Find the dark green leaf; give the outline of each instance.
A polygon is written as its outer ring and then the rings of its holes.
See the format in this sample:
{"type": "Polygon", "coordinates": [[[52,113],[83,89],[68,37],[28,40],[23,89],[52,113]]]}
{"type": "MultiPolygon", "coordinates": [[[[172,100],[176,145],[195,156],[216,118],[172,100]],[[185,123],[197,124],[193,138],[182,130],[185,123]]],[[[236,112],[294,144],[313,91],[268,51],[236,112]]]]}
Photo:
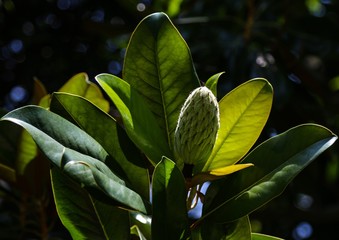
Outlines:
{"type": "Polygon", "coordinates": [[[321,153],[333,144],[337,138],[331,131],[321,126],[313,124],[305,124],[292,128],[284,133],[270,139],[260,145],[251,152],[241,163],[253,163],[254,167],[248,168],[236,173],[224,179],[213,181],[206,194],[205,203],[203,211],[203,218],[207,217],[216,222],[225,222],[234,220],[246,215],[263,205],[281,193],[292,179],[321,153]]]}
{"type": "Polygon", "coordinates": [[[117,201],[124,206],[146,213],[149,211],[149,204],[142,199],[140,195],[125,186],[125,182],[112,173],[107,166],[103,163],[97,160],[90,157],[69,149],[65,149],[63,156],[62,162],[63,162],[62,170],[74,179],[79,183],[81,183],[84,187],[97,189],[103,192],[108,196],[117,201]]]}
{"type": "Polygon", "coordinates": [[[144,202],[138,194],[125,186],[125,182],[114,174],[104,163],[108,157],[107,152],[90,136],[76,126],[59,116],[42,108],[34,106],[28,106],[15,110],[5,116],[1,119],[11,121],[25,128],[31,135],[39,147],[52,163],[69,174],[74,179],[86,187],[91,187],[99,190],[126,206],[146,213],[148,208],[148,203],[144,202]]]}
{"type": "Polygon", "coordinates": [[[109,166],[112,171],[122,176],[126,176],[127,181],[131,183],[133,189],[143,196],[145,199],[149,199],[149,179],[148,170],[144,167],[139,166],[145,165],[142,161],[139,151],[126,135],[125,131],[117,124],[114,119],[87,100],[81,97],[62,93],[54,93],[51,102],[51,111],[55,112],[62,116],[68,120],[73,122],[90,135],[116,160],[116,164],[109,166]],[[119,171],[121,166],[123,173],[119,171]]]}
{"type": "Polygon", "coordinates": [[[111,205],[101,202],[90,197],[90,195],[75,182],[57,168],[53,168],[51,172],[52,185],[54,194],[55,202],[59,216],[63,224],[70,233],[73,239],[127,239],[129,235],[129,221],[128,212],[111,205]]]}
{"type": "Polygon", "coordinates": [[[67,121],[61,117],[40,107],[34,106],[26,106],[15,110],[5,115],[1,120],[5,120],[13,122],[21,126],[27,130],[41,149],[52,161],[57,166],[61,167],[61,163],[62,155],[64,151],[64,147],[77,150],[79,152],[90,156],[104,162],[108,156],[107,152],[91,137],[73,124],[67,121]]]}
{"type": "Polygon", "coordinates": [[[160,126],[167,138],[168,143],[172,147],[173,136],[176,126],[181,107],[189,94],[192,90],[199,86],[199,81],[194,68],[189,48],[181,36],[168,17],[163,13],[154,13],[143,19],[132,34],[126,53],[123,72],[123,79],[129,83],[131,87],[137,89],[142,96],[146,99],[149,107],[156,117],[160,126]]]}
{"type": "Polygon", "coordinates": [[[161,160],[162,156],[170,156],[172,155],[167,142],[166,137],[159,127],[157,122],[151,111],[147,107],[143,98],[140,94],[125,81],[115,76],[108,74],[101,74],[95,77],[98,82],[114,103],[121,115],[127,134],[136,145],[149,157],[153,164],[155,164],[161,160]]]}
{"type": "Polygon", "coordinates": [[[215,240],[213,239],[227,240],[247,240],[251,239],[251,228],[248,216],[245,216],[233,222],[219,224],[212,221],[206,221],[200,225],[198,229],[193,232],[197,236],[192,239],[215,240]]]}
{"type": "Polygon", "coordinates": [[[186,201],[187,193],[185,185],[185,180],[181,172],[177,167],[174,162],[165,157],[164,157],[154,170],[152,185],[153,206],[152,229],[152,240],[175,239],[180,239],[184,237],[188,228],[188,219],[186,205],[186,201]]]}

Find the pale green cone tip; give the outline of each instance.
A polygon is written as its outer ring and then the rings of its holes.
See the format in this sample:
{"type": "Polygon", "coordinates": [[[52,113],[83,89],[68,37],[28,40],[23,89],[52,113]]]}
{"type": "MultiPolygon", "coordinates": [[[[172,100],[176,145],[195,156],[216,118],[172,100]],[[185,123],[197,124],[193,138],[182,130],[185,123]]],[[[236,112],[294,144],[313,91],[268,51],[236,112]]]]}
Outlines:
{"type": "Polygon", "coordinates": [[[206,161],[211,153],[216,140],[218,130],[220,125],[219,116],[219,106],[216,98],[212,92],[206,87],[199,87],[192,92],[185,101],[180,113],[175,131],[174,140],[174,153],[177,160],[182,161],[186,164],[194,164],[192,165],[200,164],[206,161]]]}

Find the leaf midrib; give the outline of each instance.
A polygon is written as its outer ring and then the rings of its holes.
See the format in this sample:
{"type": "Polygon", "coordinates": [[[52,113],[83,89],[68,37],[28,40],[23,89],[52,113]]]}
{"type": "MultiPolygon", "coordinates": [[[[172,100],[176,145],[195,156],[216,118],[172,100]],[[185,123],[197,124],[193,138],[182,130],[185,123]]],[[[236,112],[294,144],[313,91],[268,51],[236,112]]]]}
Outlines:
{"type": "MultiPolygon", "coordinates": [[[[161,71],[160,70],[161,66],[159,58],[159,52],[160,52],[158,48],[158,37],[159,37],[158,33],[156,37],[155,35],[154,48],[155,61],[156,65],[157,73],[159,85],[159,89],[161,98],[162,108],[161,106],[164,116],[165,127],[166,131],[165,134],[166,134],[169,147],[170,151],[172,148],[172,143],[171,138],[169,133],[170,133],[168,118],[167,112],[166,110],[164,88],[162,81],[163,79],[161,75],[161,71]]],[[[160,25],[159,30],[160,33],[160,30],[163,26],[165,22],[164,22],[160,25]]]]}

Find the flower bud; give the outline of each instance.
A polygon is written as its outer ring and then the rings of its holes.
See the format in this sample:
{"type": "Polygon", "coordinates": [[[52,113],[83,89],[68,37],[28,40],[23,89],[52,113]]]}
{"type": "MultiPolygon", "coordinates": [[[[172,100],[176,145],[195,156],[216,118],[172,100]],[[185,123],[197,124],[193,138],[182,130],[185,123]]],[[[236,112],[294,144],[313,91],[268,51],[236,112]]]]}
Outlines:
{"type": "Polygon", "coordinates": [[[195,165],[206,161],[211,153],[216,139],[220,123],[219,122],[219,108],[217,100],[213,93],[206,87],[200,87],[196,89],[189,95],[181,109],[174,135],[174,153],[178,162],[182,161],[187,164],[191,164],[195,165]]]}

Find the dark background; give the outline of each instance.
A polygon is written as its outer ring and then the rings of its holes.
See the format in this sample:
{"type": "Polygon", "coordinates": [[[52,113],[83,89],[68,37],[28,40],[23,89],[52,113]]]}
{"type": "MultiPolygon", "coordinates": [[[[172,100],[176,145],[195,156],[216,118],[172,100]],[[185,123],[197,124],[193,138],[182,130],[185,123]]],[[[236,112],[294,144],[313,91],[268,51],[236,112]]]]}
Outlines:
{"type": "MultiPolygon", "coordinates": [[[[127,0],[117,1],[61,0],[0,0],[0,106],[8,111],[29,103],[33,86],[33,79],[37,78],[43,83],[49,92],[55,91],[74,74],[81,72],[87,72],[91,80],[98,73],[107,72],[120,76],[126,46],[131,33],[141,19],[150,13],[161,11],[168,13],[191,49],[197,72],[203,82],[216,73],[224,71],[219,84],[219,96],[223,96],[228,91],[243,82],[256,77],[263,77],[269,80],[274,88],[275,94],[272,113],[259,141],[261,141],[296,125],[308,122],[321,124],[339,134],[339,2],[334,0],[282,0],[278,1],[264,0],[190,0],[178,1],[146,0],[141,1],[127,0]]],[[[282,195],[251,215],[254,230],[288,239],[333,239],[337,234],[339,223],[339,174],[338,144],[336,144],[308,167],[290,184],[282,195]]]]}

